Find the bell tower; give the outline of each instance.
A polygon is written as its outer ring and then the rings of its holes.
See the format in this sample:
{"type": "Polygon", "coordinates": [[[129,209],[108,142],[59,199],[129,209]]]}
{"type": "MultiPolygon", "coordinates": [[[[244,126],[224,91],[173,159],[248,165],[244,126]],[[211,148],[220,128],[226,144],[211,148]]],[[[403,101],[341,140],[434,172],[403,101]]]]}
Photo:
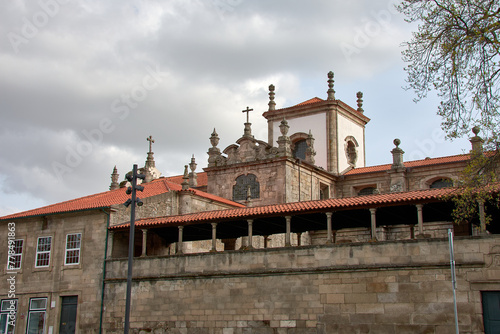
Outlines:
{"type": "Polygon", "coordinates": [[[335,97],[334,82],[334,73],[330,71],[327,75],[328,90],[326,100],[315,97],[291,107],[277,109],[275,101],[275,85],[269,85],[269,109],[262,115],[268,120],[268,144],[272,145],[279,140],[280,124],[284,118],[288,122],[291,141],[291,148],[296,158],[305,160],[303,151],[307,149],[307,140],[308,136],[314,136],[314,149],[315,153],[314,164],[334,174],[342,174],[353,168],[365,166],[365,127],[370,119],[364,115],[362,93],[356,93],[357,110],[335,97]]]}

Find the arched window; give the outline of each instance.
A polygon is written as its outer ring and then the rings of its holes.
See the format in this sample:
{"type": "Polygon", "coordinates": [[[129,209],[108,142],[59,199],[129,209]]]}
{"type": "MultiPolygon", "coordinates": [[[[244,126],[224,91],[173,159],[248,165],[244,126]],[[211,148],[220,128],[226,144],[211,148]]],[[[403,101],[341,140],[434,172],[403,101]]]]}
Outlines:
{"type": "Polygon", "coordinates": [[[430,188],[442,188],[451,187],[453,186],[453,182],[451,179],[447,178],[443,178],[436,180],[430,184],[430,188]]]}
{"type": "Polygon", "coordinates": [[[377,187],[365,187],[358,192],[358,196],[361,196],[375,194],[377,189],[375,188],[377,187]]]}
{"type": "Polygon", "coordinates": [[[357,147],[359,146],[356,140],[353,136],[349,136],[345,138],[344,143],[345,154],[347,159],[347,162],[350,166],[355,167],[358,157],[357,147]]]}
{"type": "Polygon", "coordinates": [[[348,163],[352,165],[354,165],[356,162],[357,158],[357,154],[355,146],[353,142],[351,141],[349,141],[347,145],[347,149],[348,163]]]}
{"type": "Polygon", "coordinates": [[[233,187],[233,201],[243,201],[247,199],[248,189],[250,189],[250,196],[252,199],[260,197],[260,186],[258,181],[257,183],[257,177],[253,174],[246,175],[241,175],[236,178],[236,183],[233,187]]]}
{"type": "Polygon", "coordinates": [[[305,160],[306,155],[307,143],[305,139],[301,139],[301,140],[296,141],[293,148],[292,153],[294,157],[300,159],[305,160]]]}

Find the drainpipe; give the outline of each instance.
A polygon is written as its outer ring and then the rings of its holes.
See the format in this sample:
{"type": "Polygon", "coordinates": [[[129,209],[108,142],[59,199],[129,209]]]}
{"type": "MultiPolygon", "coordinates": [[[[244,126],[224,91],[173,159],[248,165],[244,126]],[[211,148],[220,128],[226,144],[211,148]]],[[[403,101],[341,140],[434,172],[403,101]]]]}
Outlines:
{"type": "Polygon", "coordinates": [[[106,267],[106,263],[108,244],[109,229],[110,217],[110,213],[108,213],[103,209],[101,209],[106,216],[107,216],[106,221],[106,230],[105,243],[105,247],[103,261],[103,272],[102,281],[101,302],[100,314],[99,327],[99,334],[102,334],[102,326],[104,307],[104,297],[105,285],[106,267]]]}

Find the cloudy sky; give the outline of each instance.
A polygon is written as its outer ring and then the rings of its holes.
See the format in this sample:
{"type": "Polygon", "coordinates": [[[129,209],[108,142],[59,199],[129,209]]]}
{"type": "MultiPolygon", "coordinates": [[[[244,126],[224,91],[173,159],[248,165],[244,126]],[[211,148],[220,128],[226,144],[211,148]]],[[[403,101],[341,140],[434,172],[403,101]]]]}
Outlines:
{"type": "Polygon", "coordinates": [[[260,114],[267,110],[269,84],[275,84],[277,108],[287,107],[316,96],[326,99],[327,71],[334,70],[336,97],[352,106],[356,106],[356,91],[363,91],[365,115],[372,118],[366,129],[367,165],[390,163],[393,138],[400,137],[406,160],[462,153],[471,147],[467,140],[445,141],[436,112],[439,101],[432,96],[415,105],[413,92],[401,89],[405,84],[404,64],[401,59],[401,43],[410,38],[412,29],[394,9],[392,1],[274,0],[193,0],[151,1],[129,0],[45,0],[33,1],[13,0],[0,3],[0,216],[107,190],[114,165],[122,177],[136,163],[143,166],[148,148],[147,136],[153,135],[156,166],[166,176],[182,174],[184,165],[195,155],[199,172],[206,164],[210,133],[216,127],[222,149],[243,135],[244,109],[248,106],[256,110],[250,115],[254,136],[267,141],[267,124],[260,114]]]}

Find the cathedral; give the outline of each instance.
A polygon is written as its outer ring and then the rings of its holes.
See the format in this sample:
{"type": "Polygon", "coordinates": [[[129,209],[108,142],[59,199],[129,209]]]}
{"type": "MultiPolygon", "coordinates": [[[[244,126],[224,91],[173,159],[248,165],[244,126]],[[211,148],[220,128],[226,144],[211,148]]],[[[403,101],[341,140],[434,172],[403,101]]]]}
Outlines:
{"type": "MultiPolygon", "coordinates": [[[[357,92],[357,105],[353,108],[335,96],[333,72],[328,72],[325,98],[315,97],[296,105],[282,108],[276,106],[274,85],[270,85],[268,108],[262,115],[268,123],[268,138],[254,138],[247,107],[241,137],[225,148],[219,146],[219,135],[216,129],[208,130],[207,158],[201,171],[194,157],[186,164],[183,175],[164,177],[155,163],[151,135],[145,164],[138,171],[146,176],[142,182],[141,205],[135,208],[135,232],[130,326],[133,333],[239,334],[244,333],[443,333],[455,331],[453,296],[456,292],[460,330],[469,333],[493,333],[500,320],[500,234],[498,208],[478,201],[478,218],[457,225],[451,218],[453,194],[461,171],[467,166],[470,154],[405,161],[402,142],[396,138],[385,165],[365,166],[365,128],[370,121],[363,108],[363,93],[357,92]],[[449,237],[451,232],[455,239],[456,276],[450,269],[449,237]],[[491,215],[492,223],[486,224],[486,214],[491,215]]],[[[121,181],[115,166],[108,191],[2,217],[3,237],[0,241],[7,280],[0,283],[1,314],[0,333],[122,333],[124,327],[127,260],[131,222],[131,208],[123,205],[130,196],[126,191],[130,181],[121,181]]],[[[482,140],[476,127],[471,138],[471,152],[482,152],[482,140]]]]}

